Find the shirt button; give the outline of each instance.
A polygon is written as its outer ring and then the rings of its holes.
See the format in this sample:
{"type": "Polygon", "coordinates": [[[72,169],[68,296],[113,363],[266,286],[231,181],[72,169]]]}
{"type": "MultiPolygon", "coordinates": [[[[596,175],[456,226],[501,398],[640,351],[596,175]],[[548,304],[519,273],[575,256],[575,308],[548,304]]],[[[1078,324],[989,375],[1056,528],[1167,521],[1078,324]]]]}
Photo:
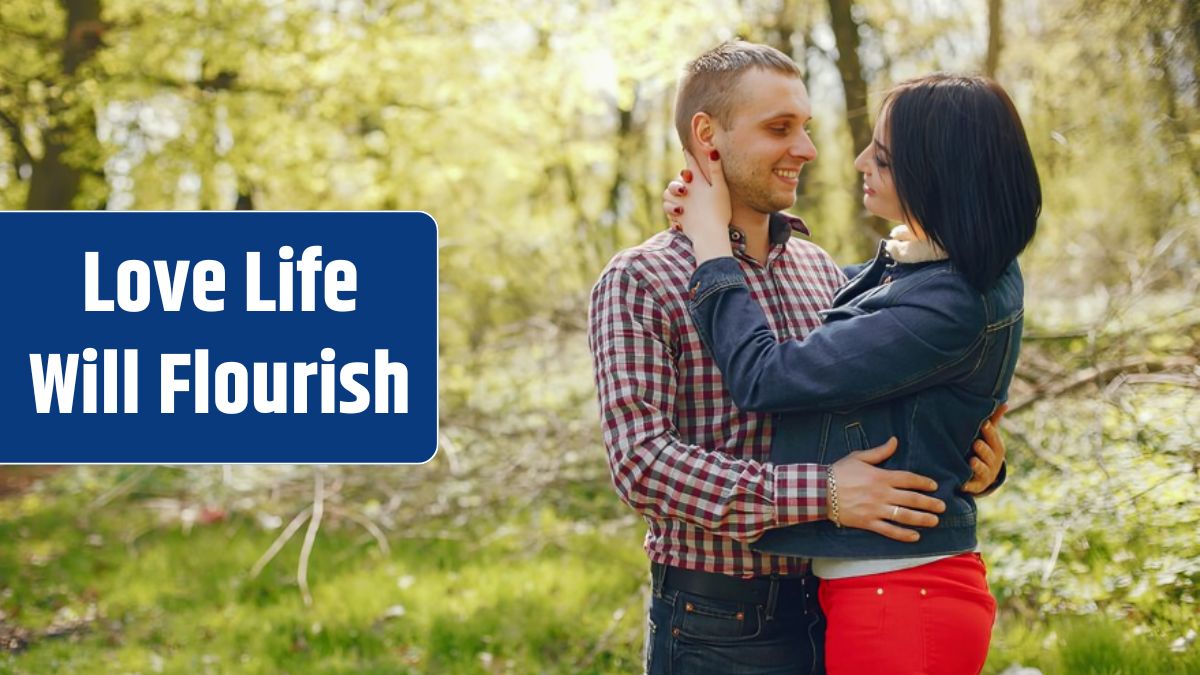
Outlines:
{"type": "Polygon", "coordinates": [[[877,588],[877,595],[883,595],[884,593],[884,589],[880,588],[877,588]]]}
{"type": "Polygon", "coordinates": [[[923,588],[921,590],[920,588],[920,593],[922,596],[926,596],[927,594],[927,590],[923,588]]]}

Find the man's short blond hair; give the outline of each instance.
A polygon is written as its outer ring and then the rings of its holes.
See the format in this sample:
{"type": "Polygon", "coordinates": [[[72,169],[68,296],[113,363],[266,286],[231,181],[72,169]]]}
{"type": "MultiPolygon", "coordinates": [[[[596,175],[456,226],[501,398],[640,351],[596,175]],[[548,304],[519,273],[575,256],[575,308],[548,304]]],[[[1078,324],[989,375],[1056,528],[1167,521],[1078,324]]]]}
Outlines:
{"type": "Polygon", "coordinates": [[[765,45],[736,40],[725,42],[702,54],[687,65],[678,88],[675,110],[675,126],[684,149],[691,150],[691,120],[697,112],[705,112],[714,118],[724,128],[729,128],[738,94],[738,86],[741,76],[752,68],[770,70],[799,78],[803,73],[793,60],[778,49],[765,45]]]}

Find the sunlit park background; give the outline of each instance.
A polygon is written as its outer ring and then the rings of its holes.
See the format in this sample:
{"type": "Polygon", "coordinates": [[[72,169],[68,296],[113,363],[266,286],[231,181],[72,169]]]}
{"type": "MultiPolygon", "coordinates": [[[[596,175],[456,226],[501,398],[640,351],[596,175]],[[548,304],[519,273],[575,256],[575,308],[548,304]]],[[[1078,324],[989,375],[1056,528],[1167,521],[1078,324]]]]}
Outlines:
{"type": "Polygon", "coordinates": [[[1,0],[0,5],[0,209],[413,209],[429,211],[440,223],[441,440],[438,457],[424,466],[0,467],[0,672],[165,673],[614,673],[639,672],[647,575],[642,523],[610,488],[584,331],[589,288],[610,256],[663,228],[658,195],[682,164],[671,122],[675,78],[688,58],[736,35],[778,46],[802,64],[813,102],[819,159],[803,172],[796,209],[812,226],[814,239],[846,264],[865,257],[883,229],[861,212],[851,158],[866,143],[880,93],[897,80],[938,69],[987,72],[1013,92],[1037,157],[1046,196],[1039,236],[1023,258],[1028,284],[1027,336],[1005,428],[1011,469],[1006,487],[982,502],[982,542],[1000,609],[987,673],[1200,673],[1200,175],[1200,5],[1194,0],[579,0],[1,0]]]}

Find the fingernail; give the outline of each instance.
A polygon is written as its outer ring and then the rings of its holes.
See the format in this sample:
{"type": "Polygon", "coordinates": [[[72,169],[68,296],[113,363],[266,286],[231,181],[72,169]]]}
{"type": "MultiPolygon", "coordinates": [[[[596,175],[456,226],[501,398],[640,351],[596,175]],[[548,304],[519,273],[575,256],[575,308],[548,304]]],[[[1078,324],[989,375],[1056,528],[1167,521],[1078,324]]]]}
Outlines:
{"type": "Polygon", "coordinates": [[[681,177],[685,183],[690,183],[693,179],[693,174],[689,169],[684,169],[681,173],[681,177]]]}
{"type": "Polygon", "coordinates": [[[683,207],[674,207],[673,212],[677,215],[682,215],[683,211],[683,207]]]}
{"type": "Polygon", "coordinates": [[[687,194],[687,190],[686,186],[681,186],[679,190],[679,195],[683,196],[687,194]]]}
{"type": "Polygon", "coordinates": [[[709,157],[711,161],[718,161],[720,158],[720,153],[715,148],[710,152],[709,157]]]}

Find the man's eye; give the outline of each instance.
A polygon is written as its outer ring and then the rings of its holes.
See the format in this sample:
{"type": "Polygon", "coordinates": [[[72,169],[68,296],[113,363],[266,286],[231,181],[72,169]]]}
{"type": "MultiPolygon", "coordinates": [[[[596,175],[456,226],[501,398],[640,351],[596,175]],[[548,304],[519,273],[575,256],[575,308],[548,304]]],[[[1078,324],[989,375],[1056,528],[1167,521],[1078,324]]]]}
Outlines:
{"type": "Polygon", "coordinates": [[[785,126],[777,126],[769,128],[774,133],[782,135],[788,133],[789,128],[785,126]]]}

